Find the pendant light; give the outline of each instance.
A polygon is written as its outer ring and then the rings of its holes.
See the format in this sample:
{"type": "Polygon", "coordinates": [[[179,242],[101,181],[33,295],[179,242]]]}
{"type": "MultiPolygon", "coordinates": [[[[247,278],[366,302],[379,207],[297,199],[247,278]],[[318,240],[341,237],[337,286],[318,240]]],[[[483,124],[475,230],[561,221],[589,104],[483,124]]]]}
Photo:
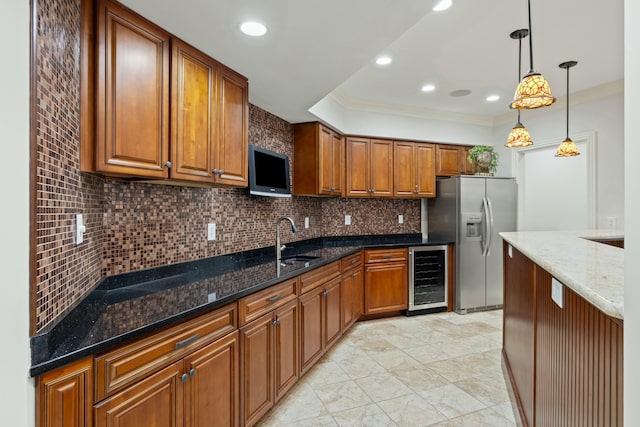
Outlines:
{"type": "Polygon", "coordinates": [[[532,33],[531,16],[531,1],[528,0],[529,47],[530,59],[530,69],[527,75],[520,82],[516,90],[513,101],[510,106],[513,109],[533,109],[548,106],[555,102],[555,98],[552,96],[550,86],[544,77],[534,69],[533,58],[532,33]]]}
{"type": "MultiPolygon", "coordinates": [[[[518,110],[517,123],[511,131],[508,137],[507,143],[505,145],[506,147],[511,148],[525,147],[534,144],[527,129],[522,124],[520,120],[520,110],[518,110]]],[[[519,56],[518,75],[517,80],[520,81],[521,75],[521,61],[522,39],[528,35],[528,30],[526,29],[514,30],[510,35],[510,38],[519,40],[519,56]]]]}
{"type": "Polygon", "coordinates": [[[560,145],[555,156],[558,157],[564,157],[575,156],[580,154],[575,143],[569,137],[569,73],[569,69],[577,65],[577,61],[569,61],[559,64],[560,68],[566,69],[567,75],[567,91],[566,100],[567,104],[566,109],[566,138],[560,145]]]}

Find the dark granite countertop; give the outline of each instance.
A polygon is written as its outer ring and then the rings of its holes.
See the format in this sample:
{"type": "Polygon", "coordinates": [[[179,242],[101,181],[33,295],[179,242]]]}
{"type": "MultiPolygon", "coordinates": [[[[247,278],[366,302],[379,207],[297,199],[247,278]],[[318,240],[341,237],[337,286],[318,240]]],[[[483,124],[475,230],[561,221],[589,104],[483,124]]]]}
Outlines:
{"type": "Polygon", "coordinates": [[[327,237],[289,243],[283,257],[301,254],[318,257],[306,262],[286,262],[278,271],[275,260],[275,247],[270,247],[128,273],[104,278],[97,284],[96,288],[58,322],[46,330],[31,338],[32,365],[30,373],[33,377],[83,357],[104,351],[143,335],[158,330],[232,302],[242,297],[341,258],[364,248],[447,244],[452,242],[439,239],[424,240],[420,234],[327,237]]]}

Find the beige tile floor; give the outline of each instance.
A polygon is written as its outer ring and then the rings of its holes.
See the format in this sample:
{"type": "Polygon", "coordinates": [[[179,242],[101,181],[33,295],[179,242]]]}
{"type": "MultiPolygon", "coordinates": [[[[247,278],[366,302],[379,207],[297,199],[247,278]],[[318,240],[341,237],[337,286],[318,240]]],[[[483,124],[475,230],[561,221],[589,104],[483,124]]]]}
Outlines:
{"type": "Polygon", "coordinates": [[[407,317],[400,317],[356,323],[344,336],[258,424],[262,427],[348,426],[465,427],[503,427],[516,425],[501,366],[501,342],[502,310],[463,315],[444,313],[407,317]]]}

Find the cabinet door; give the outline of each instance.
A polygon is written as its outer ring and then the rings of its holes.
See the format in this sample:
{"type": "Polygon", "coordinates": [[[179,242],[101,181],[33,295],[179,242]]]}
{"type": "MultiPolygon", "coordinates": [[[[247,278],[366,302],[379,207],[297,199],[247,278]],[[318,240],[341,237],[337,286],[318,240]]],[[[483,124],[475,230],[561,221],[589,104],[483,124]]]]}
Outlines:
{"type": "Polygon", "coordinates": [[[331,135],[333,152],[331,157],[332,171],[332,195],[341,195],[344,188],[344,138],[333,131],[331,135]]]}
{"type": "Polygon", "coordinates": [[[93,376],[92,369],[92,358],[87,358],[42,375],[37,380],[36,426],[41,427],[80,427],[92,425],[93,376]]]}
{"type": "Polygon", "coordinates": [[[408,308],[408,288],[407,265],[406,261],[401,263],[383,263],[366,266],[365,279],[365,314],[371,314],[382,313],[406,309],[408,308]]]}
{"type": "Polygon", "coordinates": [[[361,267],[347,272],[342,276],[342,285],[341,289],[342,293],[342,321],[343,333],[362,315],[363,311],[362,307],[363,295],[363,277],[361,267]]]}
{"type": "Polygon", "coordinates": [[[334,149],[333,132],[329,129],[321,125],[318,125],[318,175],[318,194],[332,194],[334,191],[334,149]]]}
{"type": "Polygon", "coordinates": [[[113,2],[102,0],[97,4],[97,44],[96,139],[96,170],[107,174],[156,178],[168,178],[168,171],[164,164],[168,161],[169,148],[169,34],[158,27],[113,2]]]}
{"type": "Polygon", "coordinates": [[[341,303],[341,278],[338,277],[332,280],[325,285],[323,294],[324,296],[324,316],[325,334],[324,345],[325,351],[335,343],[342,336],[341,303]]]}
{"type": "Polygon", "coordinates": [[[299,335],[298,326],[299,322],[298,309],[298,301],[296,300],[274,312],[275,324],[276,324],[274,334],[275,342],[274,346],[275,354],[275,395],[276,401],[286,393],[297,381],[299,377],[299,343],[298,339],[299,335]]]}
{"type": "Polygon", "coordinates": [[[415,169],[415,144],[411,142],[394,141],[394,146],[394,195],[397,197],[415,197],[418,188],[414,178],[416,173],[415,169]]]}
{"type": "Polygon", "coordinates": [[[170,172],[171,178],[212,183],[212,165],[213,151],[217,134],[216,120],[217,96],[216,92],[217,80],[217,62],[182,41],[174,39],[172,45],[172,83],[171,118],[172,128],[170,157],[172,164],[170,172]]]}
{"type": "Polygon", "coordinates": [[[185,406],[186,426],[202,427],[211,425],[212,420],[215,420],[215,426],[239,426],[239,332],[234,332],[203,348],[185,359],[185,368],[190,378],[186,383],[185,406]]]}
{"type": "Polygon", "coordinates": [[[466,174],[473,174],[473,167],[471,163],[468,159],[469,154],[469,150],[473,147],[465,146],[462,153],[460,160],[461,164],[460,169],[461,173],[466,174]]]}
{"type": "Polygon", "coordinates": [[[415,166],[414,171],[416,196],[421,197],[436,197],[436,183],[435,160],[435,144],[415,144],[415,166]]]}
{"type": "Polygon", "coordinates": [[[440,145],[436,145],[436,175],[441,176],[453,176],[461,174],[461,156],[463,155],[464,149],[458,146],[440,145]]]}
{"type": "Polygon", "coordinates": [[[250,426],[256,423],[274,404],[273,381],[273,371],[274,367],[273,360],[273,315],[269,313],[240,329],[241,349],[241,382],[243,389],[241,399],[242,425],[250,426]]]}
{"type": "Polygon", "coordinates": [[[370,172],[369,139],[355,138],[347,138],[346,145],[346,196],[370,196],[370,172]]]}
{"type": "Polygon", "coordinates": [[[246,79],[226,67],[221,67],[220,81],[219,124],[219,132],[218,147],[214,161],[214,182],[225,185],[247,187],[248,153],[248,83],[246,79]]]}
{"type": "Polygon", "coordinates": [[[388,140],[376,140],[372,139],[370,143],[370,185],[372,190],[371,194],[375,196],[383,196],[388,197],[393,196],[393,142],[388,140]]]}
{"type": "Polygon", "coordinates": [[[119,393],[101,402],[94,407],[95,427],[109,427],[113,426],[124,427],[152,426],[157,427],[178,427],[183,425],[184,385],[182,378],[183,370],[183,364],[182,360],[165,368],[119,393]]]}
{"type": "Polygon", "coordinates": [[[301,374],[303,374],[323,355],[323,338],[324,334],[323,315],[323,297],[324,288],[315,289],[300,297],[300,340],[301,374]]]}

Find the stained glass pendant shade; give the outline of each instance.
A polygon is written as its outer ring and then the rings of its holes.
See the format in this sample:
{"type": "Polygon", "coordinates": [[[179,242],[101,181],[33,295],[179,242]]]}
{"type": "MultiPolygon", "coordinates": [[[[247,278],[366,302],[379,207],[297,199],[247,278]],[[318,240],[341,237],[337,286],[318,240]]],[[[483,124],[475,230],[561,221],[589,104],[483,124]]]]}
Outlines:
{"type": "Polygon", "coordinates": [[[529,43],[530,65],[530,71],[520,82],[516,90],[513,101],[509,108],[521,110],[524,109],[533,109],[548,106],[554,103],[555,99],[552,94],[550,86],[546,79],[539,73],[535,71],[533,63],[533,52],[531,14],[531,1],[528,0],[529,43]]]}

